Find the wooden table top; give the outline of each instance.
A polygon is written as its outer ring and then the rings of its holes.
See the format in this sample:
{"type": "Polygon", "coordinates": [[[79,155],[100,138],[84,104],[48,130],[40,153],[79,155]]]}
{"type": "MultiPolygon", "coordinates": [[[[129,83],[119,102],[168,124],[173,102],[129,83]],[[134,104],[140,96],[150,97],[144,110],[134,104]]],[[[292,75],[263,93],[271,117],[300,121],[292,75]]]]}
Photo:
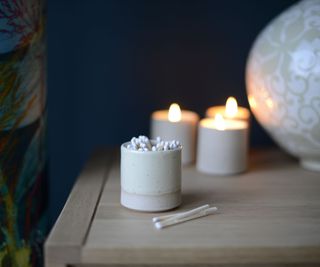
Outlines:
{"type": "Polygon", "coordinates": [[[223,266],[286,266],[290,264],[297,266],[320,266],[320,173],[312,172],[302,169],[296,161],[278,150],[270,149],[256,151],[250,154],[250,167],[246,173],[233,176],[212,176],[199,173],[194,166],[184,167],[182,173],[183,204],[174,211],[162,213],[160,215],[189,209],[208,203],[218,207],[219,213],[160,230],[155,229],[151,219],[161,213],[144,213],[128,210],[120,205],[120,175],[118,154],[111,150],[99,151],[93,156],[78,179],[61,214],[45,243],[45,258],[47,267],[60,267],[69,265],[90,266],[113,264],[134,265],[142,264],[180,266],[184,265],[223,266]]]}

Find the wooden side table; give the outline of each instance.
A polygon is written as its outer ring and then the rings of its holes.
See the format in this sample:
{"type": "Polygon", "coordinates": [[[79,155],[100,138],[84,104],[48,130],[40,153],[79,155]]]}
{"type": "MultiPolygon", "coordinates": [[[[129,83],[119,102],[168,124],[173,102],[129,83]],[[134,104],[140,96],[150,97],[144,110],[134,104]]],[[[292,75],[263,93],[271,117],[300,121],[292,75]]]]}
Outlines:
{"type": "Polygon", "coordinates": [[[45,244],[45,255],[46,267],[87,266],[139,266],[143,265],[154,266],[265,266],[320,266],[320,174],[307,171],[299,167],[297,162],[278,150],[262,150],[251,153],[249,171],[241,175],[226,177],[215,177],[198,173],[193,166],[183,168],[183,205],[173,212],[211,203],[219,208],[220,213],[157,231],[151,221],[152,217],[160,214],[135,212],[122,207],[119,202],[120,190],[119,155],[112,150],[98,151],[91,159],[78,179],[64,207],[45,244]]]}

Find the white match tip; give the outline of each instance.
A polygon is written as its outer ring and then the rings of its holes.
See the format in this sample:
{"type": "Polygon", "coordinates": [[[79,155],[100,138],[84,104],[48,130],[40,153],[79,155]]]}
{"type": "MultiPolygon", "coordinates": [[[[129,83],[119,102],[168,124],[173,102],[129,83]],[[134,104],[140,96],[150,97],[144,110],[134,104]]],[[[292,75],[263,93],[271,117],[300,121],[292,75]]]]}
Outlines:
{"type": "Polygon", "coordinates": [[[208,215],[212,214],[218,210],[217,207],[212,207],[210,208],[209,208],[206,210],[205,211],[206,214],[208,215]]]}
{"type": "Polygon", "coordinates": [[[155,225],[156,228],[158,229],[162,229],[163,226],[162,225],[160,222],[156,222],[155,225]]]}
{"type": "Polygon", "coordinates": [[[153,220],[152,221],[155,223],[159,221],[159,218],[155,217],[151,219],[153,220]]]}

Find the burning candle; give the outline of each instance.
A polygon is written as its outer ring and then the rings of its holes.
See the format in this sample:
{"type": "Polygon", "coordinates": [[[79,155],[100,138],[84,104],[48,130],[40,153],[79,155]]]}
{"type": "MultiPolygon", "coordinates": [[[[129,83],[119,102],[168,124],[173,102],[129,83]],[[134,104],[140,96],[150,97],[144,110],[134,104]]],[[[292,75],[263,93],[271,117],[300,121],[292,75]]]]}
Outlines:
{"type": "Polygon", "coordinates": [[[197,125],[199,120],[199,116],[194,112],[186,110],[181,110],[178,104],[173,103],[168,110],[161,110],[153,112],[151,116],[151,138],[154,139],[159,136],[166,140],[178,140],[181,144],[183,148],[182,151],[182,164],[186,165],[192,163],[195,159],[196,136],[197,130],[197,125]]]}
{"type": "Polygon", "coordinates": [[[248,109],[244,107],[239,107],[237,103],[237,100],[233,97],[229,97],[226,102],[226,106],[214,106],[207,109],[206,113],[206,117],[213,118],[218,114],[221,114],[224,118],[229,119],[242,120],[249,121],[250,115],[249,109],[248,109]]]}
{"type": "Polygon", "coordinates": [[[206,118],[200,121],[198,129],[198,138],[197,161],[196,166],[199,171],[209,174],[226,175],[233,174],[245,171],[247,167],[248,139],[248,122],[241,120],[234,120],[226,119],[220,114],[216,114],[215,118],[206,118]]]}

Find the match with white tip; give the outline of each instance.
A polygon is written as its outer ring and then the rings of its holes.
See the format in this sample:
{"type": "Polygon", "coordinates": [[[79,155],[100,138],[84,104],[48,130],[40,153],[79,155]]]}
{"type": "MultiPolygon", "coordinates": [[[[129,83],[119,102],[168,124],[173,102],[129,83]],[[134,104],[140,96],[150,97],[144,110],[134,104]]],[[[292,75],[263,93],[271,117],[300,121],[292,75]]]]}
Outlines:
{"type": "Polygon", "coordinates": [[[217,207],[212,207],[196,212],[190,213],[191,215],[184,217],[174,217],[161,221],[159,221],[155,223],[155,227],[158,229],[161,229],[170,226],[182,223],[187,221],[192,220],[203,217],[213,214],[218,210],[217,207]]]}
{"type": "Polygon", "coordinates": [[[174,214],[167,215],[156,217],[155,216],[152,220],[154,223],[168,219],[172,219],[174,218],[179,219],[194,215],[195,214],[210,207],[207,203],[206,205],[201,206],[197,208],[185,212],[181,212],[174,214]]]}

